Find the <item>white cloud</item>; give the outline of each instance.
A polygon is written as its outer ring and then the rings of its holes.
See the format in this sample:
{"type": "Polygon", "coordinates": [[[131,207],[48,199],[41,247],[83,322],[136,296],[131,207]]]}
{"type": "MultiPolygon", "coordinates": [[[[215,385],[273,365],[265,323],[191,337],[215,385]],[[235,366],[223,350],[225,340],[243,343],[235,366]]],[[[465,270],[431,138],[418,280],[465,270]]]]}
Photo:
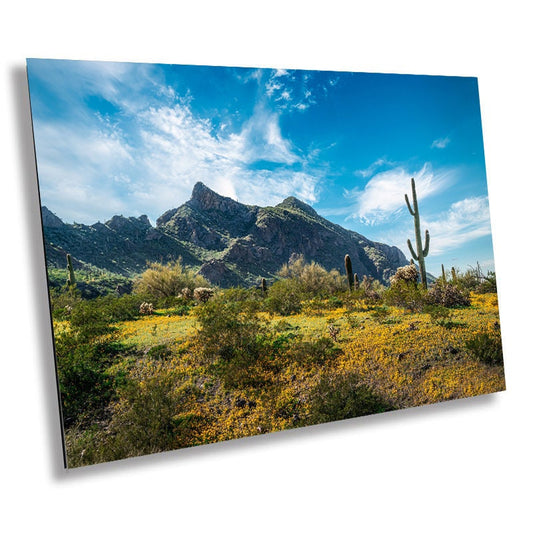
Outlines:
{"type": "MultiPolygon", "coordinates": [[[[210,120],[194,115],[191,94],[181,94],[162,83],[157,70],[147,66],[140,77],[128,64],[76,62],[67,69],[60,61],[49,81],[61,93],[58,99],[77,112],[61,120],[35,120],[36,143],[43,203],[67,221],[90,223],[110,218],[113,214],[138,215],[145,213],[154,221],[162,212],[188,200],[195,181],[201,181],[221,194],[252,204],[273,205],[291,194],[311,204],[317,201],[324,169],[316,166],[316,150],[304,155],[281,132],[279,114],[285,109],[305,110],[312,101],[312,94],[306,90],[305,99],[291,100],[295,75],[283,70],[275,71],[264,86],[253,113],[237,132],[225,123],[214,126],[210,120]],[[84,105],[84,98],[89,94],[105,98],[120,110],[118,119],[102,117],[84,105]],[[274,104],[276,98],[291,108],[274,104]],[[66,79],[64,73],[75,70],[71,78],[66,79]],[[264,97],[271,90],[272,99],[264,97]]],[[[254,79],[261,85],[259,73],[254,79]]]]}
{"type": "Polygon", "coordinates": [[[392,215],[405,206],[405,201],[404,197],[407,192],[410,196],[411,187],[410,182],[411,178],[415,179],[418,199],[422,199],[436,193],[449,185],[450,173],[443,173],[435,174],[426,163],[419,172],[409,173],[404,168],[400,167],[379,173],[372,177],[363,190],[357,189],[347,192],[347,196],[355,199],[354,213],[351,218],[359,218],[363,223],[371,225],[385,221],[392,215]]]}
{"type": "MultiPolygon", "coordinates": [[[[447,209],[434,217],[425,217],[421,219],[421,228],[424,233],[427,228],[430,234],[430,253],[432,257],[441,255],[459,249],[464,245],[477,239],[491,234],[488,200],[488,196],[482,197],[469,197],[454,203],[447,209]]],[[[409,215],[409,220],[400,221],[393,230],[389,230],[381,234],[378,240],[395,245],[404,251],[407,257],[411,256],[406,244],[407,237],[413,242],[413,226],[412,219],[409,215]]]]}
{"type": "Polygon", "coordinates": [[[448,146],[448,145],[451,141],[449,137],[445,137],[443,138],[436,139],[431,143],[431,148],[443,149],[448,146]]]}
{"type": "Polygon", "coordinates": [[[364,178],[369,178],[375,173],[378,168],[385,166],[390,166],[394,164],[385,158],[380,158],[374,162],[368,167],[364,169],[359,169],[354,172],[355,175],[364,178]]]}
{"type": "Polygon", "coordinates": [[[115,130],[101,121],[93,127],[79,123],[43,123],[36,120],[34,126],[39,178],[43,201],[46,205],[67,220],[83,222],[94,222],[99,219],[106,219],[111,214],[124,212],[126,198],[117,197],[115,187],[129,179],[127,174],[134,163],[133,150],[115,130]]]}
{"type": "Polygon", "coordinates": [[[429,230],[432,241],[432,253],[437,255],[460,246],[475,239],[492,234],[491,233],[488,197],[484,197],[470,197],[452,204],[448,211],[444,213],[434,220],[421,221],[429,230]]]}
{"type": "Polygon", "coordinates": [[[196,181],[201,181],[221,194],[232,197],[246,203],[269,205],[277,203],[287,196],[295,195],[307,202],[315,202],[321,174],[317,172],[309,172],[293,169],[293,165],[305,166],[305,159],[296,153],[290,142],[283,137],[280,129],[278,115],[270,112],[263,106],[258,106],[252,116],[244,125],[241,131],[223,136],[215,134],[209,121],[196,118],[187,106],[177,105],[172,108],[151,109],[142,116],[146,124],[143,135],[146,148],[146,156],[144,163],[148,169],[148,181],[143,184],[143,190],[149,189],[152,197],[162,210],[177,205],[188,199],[193,185],[196,181]],[[262,161],[275,164],[272,170],[253,169],[253,164],[262,161]]]}

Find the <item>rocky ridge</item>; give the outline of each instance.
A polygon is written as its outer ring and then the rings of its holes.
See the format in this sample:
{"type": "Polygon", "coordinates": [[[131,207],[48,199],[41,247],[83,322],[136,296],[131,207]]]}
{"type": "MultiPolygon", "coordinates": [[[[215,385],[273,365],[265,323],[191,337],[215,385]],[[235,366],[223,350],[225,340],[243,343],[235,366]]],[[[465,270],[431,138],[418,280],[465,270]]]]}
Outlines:
{"type": "Polygon", "coordinates": [[[223,287],[239,285],[248,286],[256,284],[260,277],[273,278],[282,265],[294,254],[301,254],[309,261],[313,260],[329,269],[336,268],[343,272],[343,260],[346,253],[350,254],[354,270],[360,277],[367,275],[386,282],[399,266],[407,264],[405,256],[398,248],[369,240],[356,232],[348,230],[321,217],[312,207],[291,196],[272,208],[246,205],[218,194],[199,182],[194,186],[190,200],[160,215],[154,228],[146,216],[134,217],[114,216],[108,222],[89,225],[64,223],[46,208],[42,207],[47,265],[64,268],[66,252],[70,253],[77,268],[92,265],[120,274],[131,276],[141,272],[149,261],[169,261],[181,257],[185,264],[198,268],[201,274],[215,284],[223,287]]]}

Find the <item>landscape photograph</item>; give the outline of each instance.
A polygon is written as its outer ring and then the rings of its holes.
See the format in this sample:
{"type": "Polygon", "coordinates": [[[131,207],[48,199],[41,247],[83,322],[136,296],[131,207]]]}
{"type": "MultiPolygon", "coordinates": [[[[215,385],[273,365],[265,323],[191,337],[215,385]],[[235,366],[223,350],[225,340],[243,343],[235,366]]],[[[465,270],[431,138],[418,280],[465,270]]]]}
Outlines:
{"type": "Polygon", "coordinates": [[[27,65],[58,391],[66,467],[73,468],[482,395],[506,390],[477,78],[233,67],[29,59],[27,65]]]}

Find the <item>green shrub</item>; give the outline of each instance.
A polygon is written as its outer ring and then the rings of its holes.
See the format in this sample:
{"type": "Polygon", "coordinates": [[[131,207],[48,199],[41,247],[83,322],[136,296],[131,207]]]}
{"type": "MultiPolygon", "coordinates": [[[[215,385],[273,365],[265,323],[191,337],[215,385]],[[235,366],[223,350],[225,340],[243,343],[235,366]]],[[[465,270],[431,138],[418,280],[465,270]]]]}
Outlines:
{"type": "Polygon", "coordinates": [[[345,278],[336,270],[332,270],[328,272],[325,268],[313,261],[307,264],[301,254],[290,258],[290,262],[283,266],[278,273],[281,278],[295,280],[298,284],[301,299],[309,299],[315,297],[326,297],[345,290],[345,278]]]}
{"type": "Polygon", "coordinates": [[[301,364],[313,364],[317,363],[321,365],[333,360],[343,351],[336,346],[332,339],[327,337],[321,337],[317,339],[293,341],[288,348],[287,354],[290,359],[298,361],[301,364]]]}
{"type": "Polygon", "coordinates": [[[181,381],[174,371],[171,363],[160,361],[145,365],[139,365],[131,370],[129,378],[124,386],[120,388],[118,397],[111,407],[111,417],[98,451],[101,460],[107,461],[159,452],[178,448],[182,446],[194,444],[194,433],[202,419],[188,410],[198,396],[198,390],[193,384],[181,381]]]}
{"type": "Polygon", "coordinates": [[[113,340],[111,334],[112,330],[106,327],[105,323],[101,322],[97,325],[88,324],[81,328],[73,325],[71,332],[56,335],[55,340],[57,370],[62,406],[62,410],[65,427],[69,427],[75,424],[85,425],[95,419],[105,416],[105,408],[114,396],[114,389],[116,376],[109,375],[108,369],[120,354],[125,352],[125,348],[119,343],[113,340]]]}
{"type": "Polygon", "coordinates": [[[497,293],[496,278],[494,271],[489,271],[485,274],[478,263],[477,266],[468,268],[464,273],[458,272],[454,284],[460,289],[465,292],[488,293],[497,293]]]}
{"type": "Polygon", "coordinates": [[[486,275],[483,278],[482,282],[476,287],[475,292],[482,294],[489,293],[497,293],[496,277],[494,271],[488,271],[486,275]]]}
{"type": "Polygon", "coordinates": [[[503,366],[503,352],[500,332],[498,323],[496,324],[492,330],[481,332],[473,336],[465,342],[465,347],[467,351],[471,356],[480,361],[491,366],[503,366]]]}
{"type": "Polygon", "coordinates": [[[65,320],[69,319],[72,310],[81,300],[81,296],[77,290],[65,290],[57,288],[50,288],[50,300],[52,316],[55,320],[65,320]]]}
{"type": "Polygon", "coordinates": [[[302,305],[302,291],[298,280],[293,278],[289,278],[274,282],[268,291],[268,295],[265,301],[265,307],[269,312],[286,316],[300,312],[302,305]]]}
{"type": "Polygon", "coordinates": [[[258,337],[263,328],[257,315],[249,312],[241,312],[239,305],[235,302],[225,303],[218,297],[196,308],[196,315],[198,319],[199,327],[197,339],[205,356],[212,361],[219,359],[227,361],[241,355],[256,357],[258,350],[258,337]]]}
{"type": "Polygon", "coordinates": [[[361,383],[359,377],[352,373],[332,373],[322,377],[315,389],[311,392],[310,405],[310,414],[307,423],[316,424],[368,415],[387,411],[393,408],[380,398],[367,386],[361,383]]]}
{"type": "Polygon", "coordinates": [[[380,307],[373,308],[375,309],[371,312],[371,316],[378,322],[382,324],[383,323],[387,320],[391,313],[390,309],[386,307],[380,306],[380,307]]]}
{"type": "Polygon", "coordinates": [[[194,272],[191,268],[183,266],[181,260],[177,260],[166,264],[154,262],[149,264],[148,267],[134,282],[133,290],[135,294],[139,294],[145,296],[149,296],[155,299],[164,299],[181,296],[183,289],[193,290],[199,287],[208,287],[209,283],[206,279],[194,272]]]}
{"type": "Polygon", "coordinates": [[[88,301],[75,300],[66,318],[70,321],[70,329],[55,335],[55,342],[58,376],[65,427],[70,427],[77,424],[84,427],[92,421],[102,418],[109,403],[114,397],[115,386],[117,376],[109,374],[109,369],[121,355],[127,353],[126,348],[116,340],[114,322],[132,318],[138,314],[139,298],[130,295],[120,296],[107,296],[88,301]]]}
{"type": "Polygon", "coordinates": [[[420,311],[424,305],[424,291],[420,286],[409,281],[399,280],[392,284],[383,294],[383,299],[387,304],[406,309],[410,311],[420,311]]]}

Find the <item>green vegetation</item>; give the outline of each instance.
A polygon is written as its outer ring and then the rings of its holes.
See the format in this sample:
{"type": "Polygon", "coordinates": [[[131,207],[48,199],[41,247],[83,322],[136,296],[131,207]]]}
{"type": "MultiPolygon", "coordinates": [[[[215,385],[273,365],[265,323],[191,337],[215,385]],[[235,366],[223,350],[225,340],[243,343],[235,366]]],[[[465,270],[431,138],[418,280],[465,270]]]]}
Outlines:
{"type": "Polygon", "coordinates": [[[167,301],[170,299],[182,296],[188,297],[195,288],[206,287],[210,284],[206,279],[196,273],[190,268],[183,266],[181,259],[165,264],[155,262],[149,263],[148,267],[139,277],[135,279],[133,289],[134,293],[143,295],[148,298],[152,298],[158,301],[167,301]]]}
{"type": "Polygon", "coordinates": [[[504,389],[504,382],[496,294],[488,292],[490,276],[477,271],[458,272],[448,281],[440,279],[427,291],[417,281],[418,274],[414,264],[397,270],[389,288],[366,276],[348,292],[345,278],[336,270],[328,271],[315,262],[308,263],[300,256],[295,256],[279,270],[278,277],[269,287],[217,289],[206,287],[206,281],[178,261],[168,264],[154,263],[133,283],[133,294],[110,293],[87,300],[78,289],[56,288],[51,293],[59,381],[69,466],[83,465],[354,417],[504,389]],[[209,294],[208,298],[194,298],[194,290],[209,294]]]}

